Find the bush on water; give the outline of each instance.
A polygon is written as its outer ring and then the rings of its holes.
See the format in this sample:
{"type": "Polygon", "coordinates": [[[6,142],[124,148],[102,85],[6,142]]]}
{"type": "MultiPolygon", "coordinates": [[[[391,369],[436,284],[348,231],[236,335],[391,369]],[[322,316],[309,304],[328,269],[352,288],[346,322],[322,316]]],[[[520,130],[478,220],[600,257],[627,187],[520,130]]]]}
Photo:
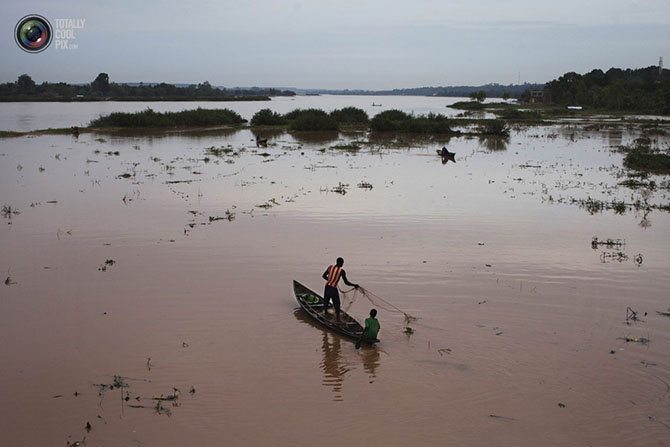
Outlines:
{"type": "Polygon", "coordinates": [[[338,123],[329,114],[322,110],[316,109],[297,109],[284,115],[285,118],[290,122],[289,127],[291,130],[302,131],[338,131],[338,123]]]}
{"type": "Polygon", "coordinates": [[[397,131],[415,133],[449,134],[453,132],[450,127],[450,120],[444,115],[431,113],[427,115],[414,116],[398,110],[389,110],[380,113],[373,117],[370,123],[371,130],[376,131],[397,131]]]}
{"type": "Polygon", "coordinates": [[[478,126],[479,132],[484,135],[499,136],[509,136],[510,132],[509,127],[505,121],[500,119],[494,119],[492,120],[488,120],[478,126]]]}
{"type": "Polygon", "coordinates": [[[369,122],[369,118],[366,112],[360,108],[352,107],[346,107],[341,109],[337,109],[330,112],[330,116],[334,119],[339,123],[352,124],[366,124],[369,122]]]}
{"type": "Polygon", "coordinates": [[[656,174],[670,174],[670,155],[663,153],[655,153],[648,151],[646,151],[642,148],[636,148],[631,150],[626,155],[623,162],[625,167],[629,169],[656,174]]]}
{"type": "Polygon", "coordinates": [[[154,127],[185,127],[242,124],[246,121],[237,113],[229,109],[206,109],[198,108],[194,110],[188,110],[177,112],[156,112],[149,108],[142,111],[132,113],[120,112],[115,112],[108,115],[102,116],[92,121],[89,125],[91,127],[108,127],[141,128],[145,127],[149,128],[154,127]]]}
{"type": "Polygon", "coordinates": [[[257,126],[264,125],[272,126],[273,125],[283,125],[287,123],[287,119],[279,113],[275,112],[268,108],[265,108],[255,113],[251,120],[251,125],[257,126]]]}

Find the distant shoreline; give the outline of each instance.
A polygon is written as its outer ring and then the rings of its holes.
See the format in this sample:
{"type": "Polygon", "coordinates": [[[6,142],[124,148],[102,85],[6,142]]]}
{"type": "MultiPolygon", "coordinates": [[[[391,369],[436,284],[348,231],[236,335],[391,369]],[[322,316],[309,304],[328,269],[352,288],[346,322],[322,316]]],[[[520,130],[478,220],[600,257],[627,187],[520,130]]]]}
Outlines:
{"type": "Polygon", "coordinates": [[[252,96],[218,97],[185,97],[181,96],[173,97],[80,97],[46,97],[24,96],[18,96],[14,97],[0,97],[0,102],[229,102],[252,101],[271,101],[271,97],[267,96],[252,96]]]}

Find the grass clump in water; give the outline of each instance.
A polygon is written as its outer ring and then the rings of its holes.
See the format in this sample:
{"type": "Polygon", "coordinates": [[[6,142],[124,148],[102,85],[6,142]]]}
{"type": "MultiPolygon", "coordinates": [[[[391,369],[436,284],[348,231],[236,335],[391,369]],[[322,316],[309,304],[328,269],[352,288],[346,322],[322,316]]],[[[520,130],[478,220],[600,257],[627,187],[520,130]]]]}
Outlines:
{"type": "Polygon", "coordinates": [[[496,112],[499,117],[508,120],[538,120],[542,118],[540,112],[533,110],[531,110],[507,109],[509,110],[503,110],[496,112]]]}
{"type": "Polygon", "coordinates": [[[371,130],[384,132],[387,131],[433,134],[450,134],[455,133],[450,126],[450,120],[444,115],[431,113],[427,115],[414,116],[398,110],[389,110],[380,113],[373,117],[370,123],[371,130]]]}
{"type": "Polygon", "coordinates": [[[297,131],[336,131],[340,129],[336,120],[323,110],[313,109],[297,109],[284,115],[284,118],[289,121],[289,129],[297,131]]]}
{"type": "Polygon", "coordinates": [[[287,124],[287,119],[282,115],[267,108],[259,111],[255,113],[251,120],[250,124],[254,126],[261,126],[263,125],[268,126],[279,125],[283,125],[287,124]]]}
{"type": "Polygon", "coordinates": [[[499,136],[505,137],[509,136],[510,132],[509,127],[506,121],[499,119],[495,119],[493,120],[488,120],[482,123],[478,128],[479,132],[484,135],[499,136]]]}
{"type": "Polygon", "coordinates": [[[648,138],[638,138],[632,146],[623,146],[619,148],[626,154],[623,161],[624,166],[629,169],[654,174],[670,174],[670,155],[665,151],[652,147],[651,142],[648,138]]]}
{"type": "Polygon", "coordinates": [[[239,114],[229,109],[205,109],[199,108],[192,110],[186,110],[178,112],[157,112],[149,108],[142,111],[133,113],[119,112],[115,112],[98,118],[90,122],[90,127],[100,128],[109,127],[134,128],[190,127],[241,124],[246,122],[239,114]]]}
{"type": "Polygon", "coordinates": [[[330,112],[330,116],[337,122],[340,124],[366,124],[370,121],[368,116],[366,112],[360,108],[352,107],[346,107],[341,109],[337,109],[330,112]]]}

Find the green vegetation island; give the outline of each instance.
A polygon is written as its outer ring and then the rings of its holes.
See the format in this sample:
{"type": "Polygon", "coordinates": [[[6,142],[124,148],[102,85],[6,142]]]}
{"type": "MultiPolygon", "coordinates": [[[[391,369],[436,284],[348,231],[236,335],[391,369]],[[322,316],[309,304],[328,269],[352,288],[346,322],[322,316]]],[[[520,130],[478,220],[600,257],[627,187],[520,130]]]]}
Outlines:
{"type": "Polygon", "coordinates": [[[497,119],[454,119],[441,114],[414,115],[398,110],[389,110],[381,112],[372,118],[362,109],[354,107],[346,107],[328,112],[318,109],[296,109],[283,115],[268,108],[256,112],[249,123],[236,112],[229,109],[205,109],[201,108],[176,112],[156,112],[151,109],[131,113],[117,112],[102,116],[92,121],[87,128],[78,131],[94,130],[191,128],[196,127],[237,127],[248,124],[251,128],[271,127],[289,131],[328,132],[335,132],[345,129],[352,129],[376,132],[387,132],[421,134],[458,135],[464,133],[453,129],[453,125],[463,126],[478,124],[475,134],[500,135],[509,135],[507,122],[497,119]]]}
{"type": "Polygon", "coordinates": [[[37,85],[28,74],[23,74],[18,77],[17,81],[0,84],[0,102],[23,102],[27,101],[44,102],[68,102],[79,101],[83,102],[98,101],[267,101],[274,96],[295,96],[293,91],[270,88],[230,89],[214,87],[207,81],[196,85],[179,86],[165,83],[140,83],[136,85],[110,82],[108,73],[101,73],[90,84],[44,83],[37,85]]]}

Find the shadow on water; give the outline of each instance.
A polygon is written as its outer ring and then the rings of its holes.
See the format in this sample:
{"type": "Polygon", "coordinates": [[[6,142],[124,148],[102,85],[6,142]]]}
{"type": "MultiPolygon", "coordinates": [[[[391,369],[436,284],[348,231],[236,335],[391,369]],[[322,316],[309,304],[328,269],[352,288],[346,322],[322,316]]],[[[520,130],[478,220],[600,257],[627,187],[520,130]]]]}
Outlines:
{"type": "Polygon", "coordinates": [[[326,144],[338,140],[339,136],[339,132],[335,131],[293,131],[295,132],[290,132],[291,136],[297,141],[304,144],[326,144]]]}
{"type": "Polygon", "coordinates": [[[483,147],[489,151],[502,151],[506,150],[509,143],[509,137],[505,136],[480,136],[479,141],[480,147],[483,147]]]}
{"type": "Polygon", "coordinates": [[[120,129],[113,128],[107,129],[95,129],[90,132],[95,135],[107,135],[113,137],[120,137],[122,142],[125,142],[124,138],[131,137],[153,140],[159,140],[169,138],[173,138],[176,136],[184,136],[195,139],[217,136],[228,137],[232,136],[246,129],[227,127],[214,127],[208,128],[203,127],[199,128],[165,129],[164,128],[120,129]]]}
{"type": "Polygon", "coordinates": [[[286,132],[284,129],[272,128],[266,128],[254,129],[250,129],[250,130],[254,138],[263,139],[268,139],[270,140],[279,138],[286,134],[286,132]]]}
{"type": "Polygon", "coordinates": [[[415,133],[381,132],[379,131],[373,131],[368,134],[368,142],[371,144],[384,147],[401,149],[404,148],[408,149],[419,146],[431,145],[448,146],[452,137],[449,135],[434,135],[415,133]]]}
{"type": "MultiPolygon", "coordinates": [[[[294,310],[294,316],[301,322],[309,325],[321,332],[322,342],[321,350],[323,357],[320,365],[323,375],[322,385],[332,389],[333,394],[333,401],[340,402],[345,401],[342,392],[345,376],[352,370],[351,366],[352,362],[350,358],[345,358],[342,353],[342,347],[348,348],[349,344],[353,349],[353,341],[348,339],[325,328],[318,324],[308,315],[301,309],[299,308],[294,310]]],[[[380,365],[380,351],[374,346],[362,346],[359,351],[363,364],[364,371],[369,375],[370,383],[373,383],[377,376],[377,371],[380,365]]]]}

